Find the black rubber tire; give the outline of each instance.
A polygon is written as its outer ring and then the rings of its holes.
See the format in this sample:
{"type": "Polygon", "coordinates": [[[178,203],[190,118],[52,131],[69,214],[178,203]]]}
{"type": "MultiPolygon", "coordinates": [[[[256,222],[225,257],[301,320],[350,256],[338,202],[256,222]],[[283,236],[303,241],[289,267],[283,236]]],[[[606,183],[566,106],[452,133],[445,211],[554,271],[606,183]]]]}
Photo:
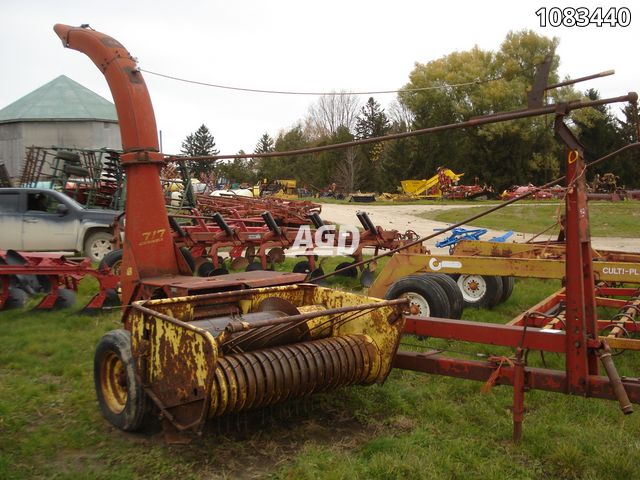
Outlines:
{"type": "Polygon", "coordinates": [[[215,269],[211,272],[209,276],[216,276],[225,275],[229,274],[229,272],[226,268],[222,267],[215,269]]]}
{"type": "Polygon", "coordinates": [[[408,294],[413,296],[420,303],[424,301],[424,305],[416,304],[420,309],[419,315],[442,318],[450,318],[451,312],[447,295],[442,287],[434,279],[421,275],[411,275],[400,279],[393,283],[385,295],[385,299],[396,299],[408,294]]]}
{"type": "Polygon", "coordinates": [[[424,274],[424,275],[434,280],[442,287],[446,294],[449,302],[451,319],[460,319],[464,309],[464,301],[462,293],[457,284],[451,277],[445,274],[429,273],[424,274]]]}
{"type": "Polygon", "coordinates": [[[297,263],[296,263],[293,268],[293,273],[305,273],[307,274],[311,272],[310,265],[308,261],[301,261],[297,263]]]}
{"type": "Polygon", "coordinates": [[[23,308],[26,304],[28,300],[29,296],[26,291],[21,288],[17,287],[9,287],[9,295],[4,305],[4,309],[8,310],[9,309],[19,308],[23,308]]]}
{"type": "MultiPolygon", "coordinates": [[[[335,275],[351,278],[357,278],[358,274],[358,271],[356,267],[353,267],[349,269],[344,271],[345,272],[338,273],[335,275]]],[[[343,262],[339,264],[338,264],[335,269],[336,271],[350,266],[354,262],[343,262]]]]}
{"type": "Polygon", "coordinates": [[[515,281],[514,277],[508,276],[502,276],[503,289],[501,298],[499,303],[505,302],[511,297],[515,285],[515,281]]]}
{"type": "Polygon", "coordinates": [[[76,292],[67,288],[58,288],[58,296],[53,307],[55,309],[71,308],[76,302],[77,296],[76,292]]]}
{"type": "Polygon", "coordinates": [[[211,261],[205,261],[199,265],[196,271],[196,275],[200,277],[209,277],[215,269],[215,267],[211,261]]]}
{"type": "Polygon", "coordinates": [[[122,262],[123,256],[123,249],[116,249],[118,250],[113,250],[103,257],[99,265],[98,269],[102,271],[112,271],[113,274],[118,275],[120,274],[120,267],[122,262]]]}
{"type": "Polygon", "coordinates": [[[457,283],[462,293],[465,307],[482,308],[486,308],[490,309],[499,303],[501,297],[503,292],[502,282],[502,278],[498,276],[469,275],[463,274],[458,277],[457,283]],[[480,291],[478,295],[472,294],[470,287],[464,287],[471,282],[477,283],[480,291]]]}
{"type": "Polygon", "coordinates": [[[113,234],[106,231],[97,231],[90,234],[84,239],[83,248],[83,253],[86,257],[90,258],[92,262],[101,262],[106,255],[113,251],[113,243],[110,242],[113,238],[113,234]]]}
{"type": "Polygon", "coordinates": [[[148,400],[141,386],[136,379],[135,363],[132,357],[130,331],[119,329],[108,332],[102,337],[97,345],[94,357],[94,381],[99,408],[104,417],[114,426],[125,431],[135,431],[142,427],[148,408],[148,400]],[[114,386],[119,395],[114,395],[114,386]],[[119,371],[121,375],[112,374],[119,371]],[[125,392],[118,392],[121,388],[125,392]]]}
{"type": "Polygon", "coordinates": [[[245,271],[248,272],[262,270],[262,267],[261,263],[257,262],[251,262],[245,269],[245,271]]]}

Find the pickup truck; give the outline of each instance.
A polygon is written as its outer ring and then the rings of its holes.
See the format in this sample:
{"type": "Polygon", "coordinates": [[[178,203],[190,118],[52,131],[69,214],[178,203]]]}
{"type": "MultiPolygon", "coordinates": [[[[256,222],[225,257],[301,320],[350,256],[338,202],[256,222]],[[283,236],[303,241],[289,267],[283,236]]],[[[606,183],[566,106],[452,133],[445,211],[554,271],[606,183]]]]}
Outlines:
{"type": "Polygon", "coordinates": [[[112,225],[116,216],[122,213],[114,210],[92,209],[86,208],[62,193],[54,190],[35,188],[0,188],[0,250],[10,249],[28,251],[72,251],[80,253],[98,262],[112,250],[112,225]]]}

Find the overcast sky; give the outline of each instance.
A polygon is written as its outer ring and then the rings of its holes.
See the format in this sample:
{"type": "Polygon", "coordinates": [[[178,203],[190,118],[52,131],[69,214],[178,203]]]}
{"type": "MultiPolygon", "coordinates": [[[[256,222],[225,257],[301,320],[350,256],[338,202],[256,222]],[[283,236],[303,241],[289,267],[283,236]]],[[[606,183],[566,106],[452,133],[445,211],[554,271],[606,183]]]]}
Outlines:
{"type": "MultiPolygon", "coordinates": [[[[425,63],[457,50],[462,52],[475,46],[496,51],[509,30],[533,29],[540,34],[559,37],[560,75],[578,77],[614,68],[617,75],[579,85],[581,89],[595,87],[604,96],[616,96],[640,89],[637,57],[640,23],[640,5],[635,2],[616,2],[581,0],[577,2],[517,1],[429,1],[327,0],[313,2],[269,0],[230,1],[122,0],[99,1],[85,0],[2,0],[0,23],[0,49],[3,67],[0,76],[0,109],[63,73],[109,100],[113,100],[103,76],[84,54],[63,48],[52,28],[55,23],[74,25],[89,23],[92,27],[117,39],[137,58],[144,69],[205,82],[250,88],[301,91],[368,91],[398,89],[405,85],[415,62],[425,63]],[[535,11],[542,7],[595,7],[626,6],[633,13],[630,27],[540,27],[535,11]]],[[[304,117],[316,97],[271,95],[237,92],[186,84],[145,74],[166,153],[178,153],[184,137],[204,123],[211,129],[221,153],[251,152],[264,132],[276,137],[279,130],[288,128],[304,117]]],[[[395,95],[374,95],[384,107],[392,101],[395,95]]]]}

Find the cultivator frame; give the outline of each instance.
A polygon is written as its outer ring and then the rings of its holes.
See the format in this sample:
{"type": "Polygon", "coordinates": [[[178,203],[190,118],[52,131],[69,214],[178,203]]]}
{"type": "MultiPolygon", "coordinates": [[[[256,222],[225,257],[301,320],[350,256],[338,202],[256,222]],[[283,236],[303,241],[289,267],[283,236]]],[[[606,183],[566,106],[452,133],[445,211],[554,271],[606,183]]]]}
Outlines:
{"type": "MultiPolygon", "coordinates": [[[[405,332],[422,336],[509,347],[516,351],[513,357],[495,356],[485,361],[460,359],[447,356],[436,350],[421,353],[401,351],[396,356],[394,367],[485,382],[489,386],[510,384],[513,388],[513,439],[517,442],[521,441],[525,391],[536,389],[588,397],[617,400],[623,413],[628,414],[633,412],[632,403],[640,403],[640,378],[619,377],[611,355],[611,346],[623,346],[618,336],[619,332],[634,330],[639,303],[638,290],[625,290],[636,297],[622,303],[607,301],[608,305],[620,305],[623,309],[617,319],[607,325],[611,335],[599,336],[596,291],[615,294],[623,291],[596,290],[589,227],[584,156],[581,146],[563,121],[567,111],[556,112],[555,129],[568,148],[566,166],[566,255],[564,279],[566,287],[560,299],[565,306],[563,317],[548,315],[549,308],[558,308],[558,295],[520,316],[508,325],[408,316],[405,332]],[[530,367],[526,363],[526,353],[529,349],[565,354],[565,371],[530,367]],[[600,361],[607,376],[598,374],[600,361]],[[540,324],[539,316],[551,321],[540,324]],[[563,330],[555,329],[561,322],[563,330]]],[[[637,95],[630,93],[629,101],[637,101],[637,95]]]]}
{"type": "Polygon", "coordinates": [[[81,204],[90,208],[98,207],[116,210],[123,208],[124,175],[119,160],[119,152],[111,149],[88,149],[32,146],[27,148],[25,162],[22,170],[20,184],[27,187],[36,187],[43,182],[48,183],[50,188],[61,191],[81,204]]]}

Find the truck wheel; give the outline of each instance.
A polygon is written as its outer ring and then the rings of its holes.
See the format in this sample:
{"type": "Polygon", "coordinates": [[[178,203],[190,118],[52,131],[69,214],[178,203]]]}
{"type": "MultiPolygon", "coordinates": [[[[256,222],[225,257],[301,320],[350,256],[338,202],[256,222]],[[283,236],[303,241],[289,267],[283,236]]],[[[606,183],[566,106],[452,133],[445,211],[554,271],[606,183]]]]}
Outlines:
{"type": "Polygon", "coordinates": [[[464,301],[461,290],[458,287],[457,283],[449,276],[445,274],[428,273],[423,275],[436,281],[445,292],[449,302],[451,318],[456,319],[460,319],[464,309],[464,301]]]}
{"type": "Polygon", "coordinates": [[[444,318],[450,318],[451,312],[447,295],[443,289],[434,279],[420,275],[412,275],[400,279],[392,284],[385,295],[385,299],[395,299],[403,297],[408,298],[413,306],[417,307],[419,311],[417,315],[444,318]]]}
{"type": "Polygon", "coordinates": [[[503,292],[502,281],[501,277],[494,276],[470,275],[463,274],[458,277],[457,282],[458,286],[462,293],[465,307],[487,308],[491,308],[498,304],[503,292]]]}
{"type": "Polygon", "coordinates": [[[122,329],[107,332],[99,342],[96,348],[94,359],[94,379],[97,398],[102,415],[112,424],[123,431],[136,431],[142,426],[147,409],[147,398],[140,384],[136,379],[135,364],[131,352],[131,340],[129,331],[122,329]]]}
{"type": "Polygon", "coordinates": [[[111,241],[113,237],[111,233],[103,231],[99,231],[89,235],[85,240],[84,245],[84,255],[88,257],[93,261],[100,262],[109,253],[114,250],[111,241]]]}

